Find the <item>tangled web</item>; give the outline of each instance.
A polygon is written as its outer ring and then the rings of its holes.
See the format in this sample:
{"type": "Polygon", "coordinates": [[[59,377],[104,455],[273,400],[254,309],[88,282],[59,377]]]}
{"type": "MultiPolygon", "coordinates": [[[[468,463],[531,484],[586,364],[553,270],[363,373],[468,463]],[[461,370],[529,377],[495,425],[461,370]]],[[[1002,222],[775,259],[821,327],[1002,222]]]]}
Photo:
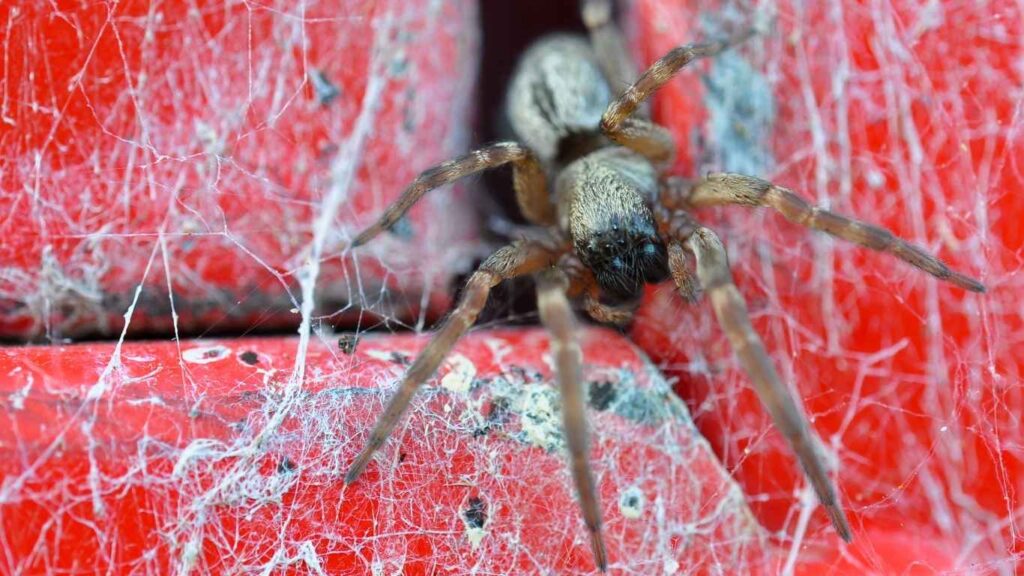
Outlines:
{"type": "MultiPolygon", "coordinates": [[[[326,0],[319,2],[153,2],[1,8],[0,149],[0,238],[0,336],[54,342],[53,347],[0,348],[0,401],[7,423],[0,427],[0,572],[279,573],[587,572],[591,563],[566,467],[546,340],[541,331],[482,328],[458,346],[362,481],[345,489],[341,478],[391,388],[425,339],[387,332],[422,328],[448,305],[451,279],[484,253],[462,188],[432,194],[392,233],[352,255],[344,242],[422,169],[466,148],[478,50],[475,2],[326,0]],[[216,338],[295,327],[297,337],[216,338]],[[58,346],[80,336],[111,338],[110,343],[58,346]],[[174,341],[133,341],[156,334],[174,341]]],[[[678,135],[684,174],[723,169],[759,173],[834,209],[888,226],[989,284],[986,297],[965,296],[891,260],[808,235],[770,214],[730,210],[699,215],[727,239],[735,275],[785,380],[797,388],[830,456],[858,539],[840,550],[791,458],[755,400],[706,308],[686,308],[668,287],[652,288],[630,336],[655,362],[610,330],[586,328],[583,337],[594,452],[614,570],[634,574],[788,572],[838,566],[884,573],[916,562],[935,571],[1013,573],[1019,558],[1021,366],[1021,253],[1022,175],[1020,165],[1022,8],[1010,2],[879,1],[853,6],[836,2],[761,2],[756,9],[775,15],[775,31],[676,80],[655,102],[654,115],[678,135]]],[[[648,63],[679,42],[719,33],[755,7],[704,1],[638,0],[624,5],[640,59],[648,63]]]]}

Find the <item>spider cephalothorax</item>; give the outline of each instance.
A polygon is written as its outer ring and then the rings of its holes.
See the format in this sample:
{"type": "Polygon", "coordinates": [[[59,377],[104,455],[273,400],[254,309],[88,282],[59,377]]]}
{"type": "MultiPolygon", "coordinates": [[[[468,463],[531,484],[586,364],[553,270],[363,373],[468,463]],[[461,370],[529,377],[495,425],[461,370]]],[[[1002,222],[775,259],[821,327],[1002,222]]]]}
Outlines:
{"type": "Polygon", "coordinates": [[[565,200],[559,207],[560,227],[569,231],[575,253],[586,267],[590,269],[600,289],[613,300],[630,301],[639,296],[644,284],[660,282],[668,278],[667,253],[650,207],[657,194],[657,175],[652,165],[636,154],[624,148],[611,147],[602,149],[576,160],[562,171],[556,186],[556,196],[565,200]]]}
{"type": "Polygon", "coordinates": [[[582,0],[581,9],[590,39],[559,34],[537,42],[524,54],[511,83],[507,100],[508,116],[519,140],[489,145],[424,171],[378,221],[355,237],[354,246],[362,244],[393,225],[427,191],[483,170],[511,163],[518,205],[528,222],[548,228],[550,238],[515,241],[492,254],[469,278],[460,302],[410,368],[345,478],[353,483],[394,428],[418,387],[432,375],[461,335],[474,323],[492,287],[515,276],[536,276],[540,317],[552,336],[552,355],[563,400],[562,412],[573,477],[598,568],[607,568],[599,502],[587,459],[587,440],[580,357],[569,296],[580,297],[588,314],[599,321],[620,323],[628,319],[644,285],[672,278],[684,299],[695,298],[699,284],[766,409],[794,452],[838,534],[846,541],[853,537],[826,467],[817,450],[817,440],[798,404],[778,376],[759,336],[752,328],[744,301],[733,282],[724,247],[716,234],[700,224],[693,211],[704,206],[735,205],[772,208],[791,221],[880,252],[886,252],[945,281],[975,292],[985,291],[979,282],[952,270],[930,254],[883,229],[814,207],[790,190],[752,176],[718,173],[696,181],[660,177],[660,170],[675,156],[675,144],[667,131],[644,117],[639,109],[647,98],[693,60],[713,55],[752,36],[749,29],[724,41],[685,45],[666,53],[616,98],[611,87],[624,79],[637,77],[623,54],[621,36],[610,17],[610,0],[582,0]]]}

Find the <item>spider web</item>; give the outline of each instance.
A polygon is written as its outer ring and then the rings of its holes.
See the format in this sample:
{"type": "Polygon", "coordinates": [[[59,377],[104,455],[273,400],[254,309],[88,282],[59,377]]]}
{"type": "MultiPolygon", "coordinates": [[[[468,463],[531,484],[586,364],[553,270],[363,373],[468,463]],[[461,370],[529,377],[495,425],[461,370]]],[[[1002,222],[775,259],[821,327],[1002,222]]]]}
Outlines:
{"type": "MultiPolygon", "coordinates": [[[[4,60],[0,106],[0,206],[0,326],[3,336],[63,341],[80,336],[112,338],[113,344],[3,350],[3,480],[0,484],[0,573],[85,572],[428,573],[441,568],[476,573],[589,571],[590,561],[564,461],[545,339],[538,333],[483,329],[459,347],[360,484],[343,489],[340,478],[422,338],[371,334],[368,328],[420,329],[449,304],[449,280],[483,254],[462,189],[434,192],[396,231],[351,255],[343,247],[419,170],[466,149],[477,49],[474,2],[328,2],[67,4],[0,8],[4,60]],[[213,336],[297,327],[295,338],[215,339],[213,336]],[[333,329],[354,329],[361,339],[351,356],[340,350],[333,329]],[[174,334],[173,343],[133,342],[135,336],[174,334]]],[[[653,288],[631,337],[662,367],[664,376],[618,335],[591,329],[583,335],[598,475],[616,571],[632,573],[807,571],[830,565],[884,573],[897,563],[892,541],[917,565],[939,572],[1014,571],[1019,553],[1021,342],[1020,213],[1021,5],[994,1],[984,11],[967,2],[763,3],[756,6],[639,0],[627,5],[639,53],[649,63],[676,43],[729,30],[754,10],[777,16],[772,34],[673,83],[656,102],[656,114],[684,146],[680,173],[722,169],[759,173],[839,211],[884,224],[984,280],[993,290],[984,298],[963,295],[889,260],[806,234],[772,215],[733,209],[700,215],[726,239],[739,285],[786,381],[798,390],[833,462],[859,540],[840,552],[792,460],[745,384],[706,307],[685,308],[667,287],[653,288]],[[696,433],[685,407],[665,394],[668,376],[716,452],[696,433]]]]}
{"type": "MultiPolygon", "coordinates": [[[[1019,4],[938,2],[782,3],[758,6],[775,17],[774,32],[755,48],[723,56],[711,67],[674,83],[660,96],[655,116],[675,130],[685,149],[681,171],[688,174],[717,170],[754,171],[838,212],[880,223],[985,281],[991,291],[981,299],[943,285],[906,266],[799,229],[773,214],[734,208],[700,214],[724,237],[739,285],[783,377],[801,397],[836,469],[844,501],[853,512],[857,542],[819,565],[846,566],[853,572],[893,573],[915,565],[933,572],[1015,573],[1019,562],[1020,481],[1019,418],[1022,379],[1017,349],[1022,311],[1012,295],[1020,290],[1021,237],[1016,221],[1021,205],[1020,133],[1021,89],[1019,4]],[[919,534],[928,534],[932,544],[922,547],[919,534]]],[[[683,311],[669,292],[656,289],[633,337],[674,375],[699,424],[745,489],[759,518],[776,534],[783,553],[778,570],[797,570],[812,547],[836,550],[835,540],[791,462],[706,311],[683,311]]],[[[749,17],[714,3],[638,2],[637,36],[648,62],[683,37],[714,36],[749,17]]]]}

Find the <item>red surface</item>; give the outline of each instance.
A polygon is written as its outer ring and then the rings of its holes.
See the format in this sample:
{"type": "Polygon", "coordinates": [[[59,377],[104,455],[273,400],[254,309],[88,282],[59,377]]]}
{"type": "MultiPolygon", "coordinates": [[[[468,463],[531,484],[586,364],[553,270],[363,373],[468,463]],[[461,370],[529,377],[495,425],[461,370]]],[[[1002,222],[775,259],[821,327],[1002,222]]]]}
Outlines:
{"type": "Polygon", "coordinates": [[[333,310],[346,310],[360,288],[373,295],[387,285],[388,298],[374,303],[378,313],[406,318],[424,302],[436,310],[446,305],[449,276],[470,255],[472,228],[447,191],[415,211],[410,232],[418,239],[396,250],[386,246],[361,251],[356,262],[337,258],[346,240],[419,172],[464,148],[478,54],[474,2],[326,0],[309,4],[138,1],[124,2],[0,2],[3,62],[0,101],[0,267],[0,338],[57,338],[119,334],[137,286],[143,288],[130,327],[133,333],[171,332],[174,306],[179,330],[230,332],[293,325],[298,276],[317,239],[315,219],[328,209],[335,190],[343,201],[324,227],[321,300],[333,310]],[[334,99],[319,98],[314,79],[320,75],[337,89],[334,99]],[[427,225],[441,213],[453,219],[444,227],[427,225]],[[374,51],[375,36],[385,49],[374,51]]]}
{"type": "MultiPolygon", "coordinates": [[[[705,306],[686,308],[666,285],[652,289],[632,336],[667,372],[743,492],[736,491],[685,424],[653,425],[625,407],[652,409],[641,394],[617,410],[594,411],[595,457],[615,573],[779,573],[793,559],[794,574],[1013,573],[1019,556],[1021,365],[1021,217],[1024,213],[1020,146],[1021,7],[1003,1],[891,4],[781,3],[775,31],[739,50],[777,98],[765,147],[774,157],[764,175],[844,212],[881,223],[931,249],[993,288],[986,296],[964,295],[884,257],[821,240],[771,215],[732,209],[701,213],[729,242],[736,276],[785,379],[799,389],[816,427],[835,453],[838,480],[855,529],[855,544],[842,547],[816,511],[802,533],[799,471],[750,390],[705,306]],[[625,518],[618,502],[631,485],[647,499],[639,519],[625,518]],[[757,530],[744,501],[768,531],[757,530]]],[[[439,194],[413,217],[414,241],[389,238],[360,252],[359,267],[341,268],[336,257],[344,239],[422,168],[460,149],[476,49],[470,4],[351,1],[308,6],[248,4],[184,11],[175,4],[79,4],[0,7],[6,60],[0,104],[0,205],[13,207],[0,220],[0,328],[5,336],[117,333],[128,309],[131,331],[171,333],[173,301],[182,331],[236,331],[297,322],[304,258],[315,243],[324,257],[316,285],[328,311],[363,304],[392,321],[409,316],[422,290],[435,310],[447,300],[443,281],[474,248],[452,203],[439,194]],[[313,223],[347,165],[361,97],[373,77],[387,81],[347,202],[324,228],[313,223]],[[369,71],[373,33],[394,13],[400,49],[381,76],[369,71]],[[317,102],[308,71],[321,70],[343,93],[326,107],[317,102]]],[[[298,341],[270,339],[85,346],[3,350],[0,362],[0,468],[0,573],[230,571],[382,573],[589,571],[591,562],[563,459],[520,433],[544,415],[515,412],[483,434],[495,388],[509,397],[552,392],[541,333],[479,332],[459,349],[477,368],[469,394],[434,382],[363,481],[343,492],[340,479],[402,367],[422,339],[371,337],[352,358],[314,337],[307,360],[297,361],[298,341]],[[463,516],[473,496],[483,499],[490,519],[475,549],[463,516]],[[189,350],[219,345],[226,357],[189,350]],[[248,349],[258,353],[256,366],[241,361],[248,349]]],[[[724,153],[705,110],[704,64],[659,95],[654,111],[682,144],[681,174],[717,168],[724,153]]],[[[638,51],[648,63],[675,44],[699,37],[717,5],[669,0],[639,0],[632,4],[638,51]]],[[[622,339],[593,330],[587,344],[588,379],[648,388],[660,381],[622,339]]]]}
{"type": "MultiPolygon", "coordinates": [[[[851,513],[855,542],[807,573],[828,569],[849,573],[897,573],[901,564],[927,574],[956,570],[1013,574],[1021,555],[1020,496],[1024,487],[1020,418],[1024,405],[1021,334],[1024,329],[1021,220],[1024,216],[1019,61],[1024,48],[1021,6],[1011,2],[900,2],[889,3],[779,3],[775,29],[769,36],[752,40],[740,51],[775,97],[775,109],[763,143],[776,160],[761,174],[839,211],[880,223],[935,252],[959,269],[981,278],[991,289],[987,295],[966,294],[886,257],[823,239],[769,214],[734,208],[700,213],[728,243],[735,276],[784,379],[799,391],[820,435],[835,454],[841,496],[851,513]]],[[[802,476],[757,400],[706,307],[685,308],[667,286],[652,289],[632,336],[678,382],[677,389],[694,412],[697,423],[749,496],[755,513],[783,548],[837,542],[821,511],[814,512],[806,537],[800,533],[802,476]]],[[[685,152],[677,170],[685,175],[720,169],[728,153],[716,139],[706,107],[706,74],[715,75],[716,66],[704,64],[673,83],[656,98],[655,117],[674,128],[685,152]]],[[[681,40],[697,40],[712,4],[662,0],[642,0],[635,5],[635,36],[644,59],[650,62],[681,40]]],[[[749,118],[739,118],[740,128],[750,131],[749,118]]]]}
{"type": "MultiPolygon", "coordinates": [[[[298,358],[299,339],[242,339],[126,344],[119,351],[107,344],[0,350],[0,475],[0,573],[167,573],[183,570],[201,574],[253,572],[426,574],[474,569],[481,573],[590,572],[592,568],[588,540],[571,491],[545,333],[534,329],[484,331],[468,337],[416,400],[411,413],[360,481],[346,489],[341,478],[363,442],[387,392],[425,339],[409,336],[365,336],[352,356],[343,354],[333,340],[313,340],[304,361],[298,358]],[[474,497],[484,501],[487,517],[475,546],[464,515],[474,497]]],[[[596,401],[592,387],[593,463],[599,483],[613,573],[654,573],[675,563],[688,569],[711,570],[725,560],[738,569],[757,565],[761,536],[743,501],[706,444],[691,433],[692,423],[657,371],[625,339],[605,329],[584,332],[585,381],[606,393],[596,401]],[[620,504],[633,492],[639,505],[620,504]]]]}

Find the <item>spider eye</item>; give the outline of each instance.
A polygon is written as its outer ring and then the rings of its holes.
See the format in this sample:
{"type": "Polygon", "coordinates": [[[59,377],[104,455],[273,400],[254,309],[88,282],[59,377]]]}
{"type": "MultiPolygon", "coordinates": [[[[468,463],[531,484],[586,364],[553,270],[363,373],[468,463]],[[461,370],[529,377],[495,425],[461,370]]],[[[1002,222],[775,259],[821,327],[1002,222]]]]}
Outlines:
{"type": "Polygon", "coordinates": [[[648,242],[643,245],[642,249],[642,253],[646,256],[654,256],[657,252],[657,248],[652,242],[648,242]]]}

